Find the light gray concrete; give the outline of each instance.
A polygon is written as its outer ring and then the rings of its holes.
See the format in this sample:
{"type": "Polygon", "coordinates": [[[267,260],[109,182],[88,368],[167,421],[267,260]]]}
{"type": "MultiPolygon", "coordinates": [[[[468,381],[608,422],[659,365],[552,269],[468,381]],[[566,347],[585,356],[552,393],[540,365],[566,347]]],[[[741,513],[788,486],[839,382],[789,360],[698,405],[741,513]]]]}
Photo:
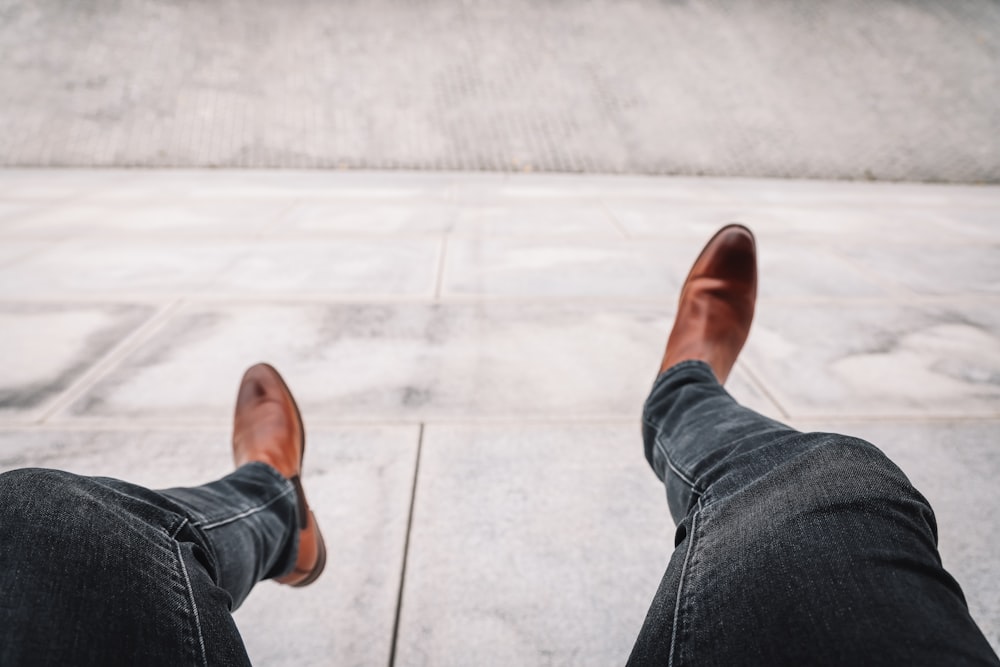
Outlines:
{"type": "MultiPolygon", "coordinates": [[[[488,303],[484,304],[391,304],[297,305],[247,304],[226,307],[198,305],[171,311],[167,320],[134,351],[126,355],[65,409],[56,411],[52,421],[97,421],[149,418],[169,422],[212,423],[227,419],[231,406],[231,384],[251,359],[270,359],[301,394],[302,408],[319,418],[341,421],[418,421],[482,419],[634,419],[656,372],[649,362],[661,353],[668,321],[665,307],[639,306],[488,303]]],[[[777,416],[780,412],[739,368],[729,386],[734,395],[760,411],[777,416]]]]}
{"type": "Polygon", "coordinates": [[[897,305],[840,303],[835,306],[812,304],[773,304],[760,310],[753,335],[742,358],[772,390],[772,396],[792,417],[845,414],[872,416],[907,415],[929,417],[974,416],[997,416],[1000,400],[1000,309],[981,310],[977,305],[937,303],[897,305]]]}
{"type": "Polygon", "coordinates": [[[21,303],[0,303],[0,328],[3,344],[0,348],[0,366],[4,369],[0,387],[0,415],[16,414],[25,417],[40,416],[38,412],[46,403],[64,392],[86,373],[95,360],[106,356],[121,340],[134,332],[154,311],[154,307],[132,304],[78,304],[64,305],[21,303]]]}
{"type": "Polygon", "coordinates": [[[990,182],[1000,179],[1000,10],[993,0],[770,3],[614,1],[575,3],[511,1],[314,3],[303,0],[226,0],[213,3],[7,0],[0,1],[0,165],[304,167],[521,170],[990,182]]]}
{"type": "Polygon", "coordinates": [[[669,554],[671,528],[662,492],[642,459],[637,416],[662,352],[681,280],[705,239],[722,223],[738,218],[756,230],[761,248],[761,299],[749,344],[728,386],[739,401],[803,428],[841,431],[869,438],[886,449],[937,508],[942,553],[990,641],[1000,649],[997,531],[1000,415],[1000,302],[995,282],[1000,248],[1000,187],[722,179],[423,172],[0,170],[0,426],[0,470],[33,464],[122,477],[153,486],[196,483],[228,469],[227,433],[237,381],[246,366],[263,359],[278,365],[299,397],[310,436],[309,492],[335,547],[330,573],[316,587],[300,591],[262,584],[237,617],[259,664],[386,664],[393,638],[397,638],[396,664],[465,664],[473,648],[479,665],[622,663],[669,554]],[[422,450],[401,616],[396,607],[420,426],[422,450]]]}
{"type": "Polygon", "coordinates": [[[663,510],[664,492],[638,452],[634,425],[557,425],[429,426],[425,431],[402,611],[397,664],[410,666],[511,665],[558,665],[599,666],[623,663],[640,628],[673,544],[674,524],[663,510]]]}
{"type": "Polygon", "coordinates": [[[253,295],[293,291],[329,295],[360,293],[430,297],[433,293],[441,243],[425,239],[341,240],[337,243],[273,240],[255,242],[238,240],[240,233],[233,231],[229,238],[217,242],[162,238],[154,246],[146,240],[131,241],[108,239],[71,239],[43,253],[25,259],[6,270],[0,293],[24,297],[31,294],[99,293],[115,296],[143,291],[171,295],[204,287],[219,293],[253,295]]]}

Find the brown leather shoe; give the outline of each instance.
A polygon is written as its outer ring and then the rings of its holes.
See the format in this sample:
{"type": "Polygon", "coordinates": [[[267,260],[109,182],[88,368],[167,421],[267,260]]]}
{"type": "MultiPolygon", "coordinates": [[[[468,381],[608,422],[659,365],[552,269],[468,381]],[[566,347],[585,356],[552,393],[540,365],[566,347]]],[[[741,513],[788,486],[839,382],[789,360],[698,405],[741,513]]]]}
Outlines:
{"type": "Polygon", "coordinates": [[[705,246],[688,275],[681,292],[675,324],[670,334],[660,371],[664,371],[681,361],[695,359],[707,362],[721,384],[725,382],[748,336],[754,312],[757,287],[756,252],[754,235],[747,227],[731,223],[719,230],[705,246]]]}
{"type": "Polygon", "coordinates": [[[297,561],[292,572],[276,579],[281,583],[299,587],[308,585],[317,579],[324,569],[326,561],[325,545],[317,523],[307,504],[300,479],[305,443],[304,429],[300,413],[288,387],[275,369],[267,364],[258,364],[248,369],[244,375],[238,393],[234,421],[233,447],[234,459],[237,467],[253,461],[263,462],[271,466],[293,483],[296,491],[300,521],[299,547],[297,561]]]}

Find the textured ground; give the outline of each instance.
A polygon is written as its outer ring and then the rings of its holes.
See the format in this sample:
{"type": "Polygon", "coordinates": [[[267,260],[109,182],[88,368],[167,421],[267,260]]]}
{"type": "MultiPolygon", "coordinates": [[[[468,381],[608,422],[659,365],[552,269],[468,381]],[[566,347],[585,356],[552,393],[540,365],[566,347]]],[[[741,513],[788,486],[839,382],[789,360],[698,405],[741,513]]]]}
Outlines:
{"type": "Polygon", "coordinates": [[[450,0],[337,2],[256,0],[205,2],[0,0],[0,165],[341,167],[635,173],[975,182],[1000,182],[1000,5],[993,0],[796,2],[682,2],[595,0],[589,2],[450,0]]]}
{"type": "Polygon", "coordinates": [[[964,588],[972,612],[994,646],[1000,648],[1000,495],[1000,187],[582,176],[379,173],[24,170],[0,173],[0,470],[37,465],[122,477],[154,487],[195,484],[229,470],[228,431],[237,383],[244,368],[261,359],[277,364],[300,399],[311,442],[305,483],[332,548],[327,575],[307,591],[262,584],[236,616],[254,659],[261,665],[610,665],[624,662],[667,561],[673,535],[663,493],[642,456],[637,417],[659,360],[680,283],[703,241],[724,221],[743,220],[758,232],[762,255],[762,294],[753,333],[728,386],[747,405],[803,428],[846,432],[873,440],[895,459],[937,509],[942,559],[964,588]]]}

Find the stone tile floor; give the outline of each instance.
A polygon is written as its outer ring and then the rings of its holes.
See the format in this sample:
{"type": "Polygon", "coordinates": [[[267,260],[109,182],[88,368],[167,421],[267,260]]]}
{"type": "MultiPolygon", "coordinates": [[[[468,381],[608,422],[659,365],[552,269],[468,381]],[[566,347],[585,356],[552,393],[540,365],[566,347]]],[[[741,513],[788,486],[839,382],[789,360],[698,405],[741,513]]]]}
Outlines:
{"type": "Polygon", "coordinates": [[[943,560],[964,587],[972,611],[995,648],[1000,646],[1000,541],[998,534],[1000,457],[1000,187],[636,177],[379,172],[7,170],[0,177],[0,469],[37,465],[126,478],[153,487],[198,483],[228,470],[227,432],[237,382],[245,366],[266,359],[282,370],[301,402],[311,441],[307,483],[332,548],[328,574],[304,592],[263,583],[236,616],[253,659],[260,664],[413,665],[607,665],[624,661],[668,558],[673,535],[663,493],[641,455],[638,412],[658,363],[679,286],[702,242],[724,221],[742,220],[758,232],[763,272],[758,320],[729,388],[742,402],[802,428],[842,431],[871,439],[895,458],[937,509],[943,560]]]}

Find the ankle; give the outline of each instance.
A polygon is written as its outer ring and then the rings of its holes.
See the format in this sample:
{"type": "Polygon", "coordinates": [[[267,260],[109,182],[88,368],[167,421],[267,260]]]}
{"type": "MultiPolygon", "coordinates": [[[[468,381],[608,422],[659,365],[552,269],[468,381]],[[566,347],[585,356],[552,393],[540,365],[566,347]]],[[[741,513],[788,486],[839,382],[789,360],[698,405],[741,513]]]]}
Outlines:
{"type": "Polygon", "coordinates": [[[242,460],[238,462],[238,465],[245,465],[253,462],[262,463],[269,466],[285,478],[289,479],[297,473],[282,457],[277,456],[266,450],[258,450],[248,455],[242,460]]]}
{"type": "Polygon", "coordinates": [[[676,365],[685,361],[700,361],[709,366],[720,384],[724,384],[735,364],[741,344],[731,345],[712,345],[713,341],[701,339],[701,340],[689,341],[672,346],[668,343],[667,349],[661,363],[659,373],[663,373],[676,365]],[[734,355],[733,347],[735,347],[736,354],[734,355]]]}

